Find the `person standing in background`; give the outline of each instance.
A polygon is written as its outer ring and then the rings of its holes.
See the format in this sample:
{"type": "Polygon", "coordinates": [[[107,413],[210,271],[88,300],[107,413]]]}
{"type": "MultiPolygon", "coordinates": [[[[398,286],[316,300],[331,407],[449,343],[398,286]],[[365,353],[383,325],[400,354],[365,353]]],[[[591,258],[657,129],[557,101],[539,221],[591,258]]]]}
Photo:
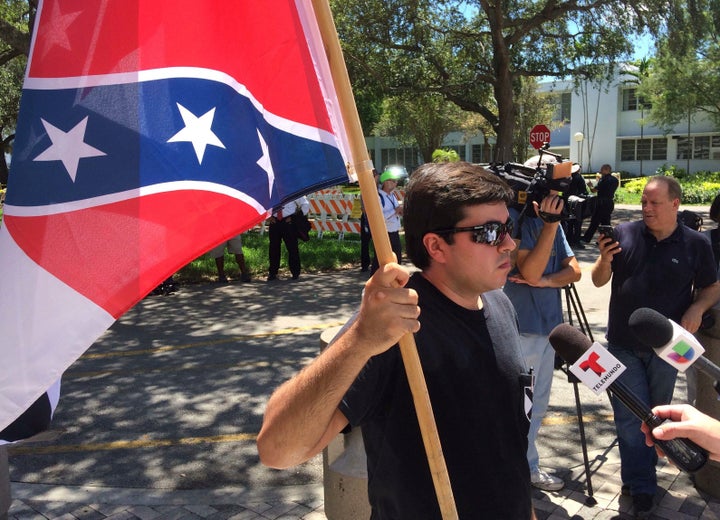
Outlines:
{"type": "MultiPolygon", "coordinates": [[[[360,239],[361,243],[360,248],[361,272],[365,272],[369,271],[371,264],[370,250],[371,234],[367,217],[364,206],[361,198],[361,204],[362,210],[360,220],[360,239]]],[[[379,177],[379,173],[374,167],[372,171],[373,172],[374,182],[377,189],[379,177]]]]}
{"type": "Polygon", "coordinates": [[[590,243],[599,225],[611,225],[611,216],[614,209],[614,196],[619,184],[618,179],[612,175],[612,170],[610,164],[604,164],[600,170],[600,178],[596,186],[590,188],[593,193],[597,193],[596,204],[589,226],[582,239],[586,243],[590,243]]]}
{"type": "Polygon", "coordinates": [[[269,273],[266,281],[273,281],[277,279],[281,256],[281,241],[285,243],[288,254],[288,264],[293,280],[299,279],[301,268],[297,234],[292,220],[295,213],[300,212],[307,215],[310,209],[310,205],[307,197],[303,196],[285,204],[268,219],[269,251],[269,273]]]}
{"type": "MultiPolygon", "coordinates": [[[[387,169],[380,176],[380,189],[378,192],[380,198],[381,208],[385,221],[390,241],[391,247],[396,256],[397,263],[402,265],[402,245],[400,237],[401,221],[401,217],[403,213],[403,207],[394,192],[402,175],[392,169],[387,169]]],[[[376,253],[373,258],[372,269],[372,273],[378,268],[379,262],[376,253]]]]}
{"type": "Polygon", "coordinates": [[[581,236],[584,206],[587,202],[588,189],[584,178],[580,173],[581,166],[578,164],[573,164],[571,172],[571,179],[570,184],[567,189],[563,192],[563,198],[565,206],[570,214],[570,218],[562,221],[563,228],[568,242],[571,247],[581,249],[584,247],[580,240],[581,236]]]}
{"type": "Polygon", "coordinates": [[[251,276],[246,265],[242,245],[242,234],[239,234],[234,237],[222,243],[209,251],[209,256],[215,260],[218,276],[218,282],[225,283],[228,281],[224,268],[225,264],[224,259],[224,255],[226,247],[229,253],[234,254],[241,274],[241,282],[251,282],[251,276]]]}

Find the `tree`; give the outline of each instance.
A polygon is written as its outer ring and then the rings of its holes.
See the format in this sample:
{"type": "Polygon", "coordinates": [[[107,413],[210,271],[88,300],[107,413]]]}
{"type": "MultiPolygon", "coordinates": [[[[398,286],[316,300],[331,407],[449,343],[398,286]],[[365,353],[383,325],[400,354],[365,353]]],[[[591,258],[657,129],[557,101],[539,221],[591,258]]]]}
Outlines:
{"type": "Polygon", "coordinates": [[[29,28],[34,15],[34,10],[27,1],[11,0],[6,0],[0,3],[0,149],[4,153],[0,153],[0,186],[8,183],[8,167],[5,157],[5,152],[9,152],[11,144],[14,138],[14,132],[19,110],[19,105],[27,54],[29,50],[30,40],[30,33],[29,28]]]}
{"type": "Polygon", "coordinates": [[[650,24],[657,25],[660,1],[619,0],[559,1],[508,0],[493,2],[486,0],[335,0],[331,2],[354,87],[374,82],[387,94],[435,92],[467,111],[478,113],[487,120],[497,137],[496,160],[505,161],[512,159],[517,110],[516,97],[521,77],[542,77],[593,76],[599,69],[597,63],[613,63],[632,52],[629,35],[650,24]]]}
{"type": "Polygon", "coordinates": [[[379,122],[375,127],[375,134],[395,137],[405,144],[416,144],[424,161],[430,161],[434,150],[440,147],[445,137],[452,131],[458,129],[465,117],[463,111],[437,94],[427,93],[416,96],[403,94],[386,98],[383,104],[383,111],[379,122]]]}
{"type": "Polygon", "coordinates": [[[646,79],[641,82],[640,93],[649,99],[652,105],[649,118],[660,127],[669,131],[678,123],[686,121],[693,114],[700,113],[705,114],[720,128],[720,39],[720,0],[697,0],[692,2],[675,5],[672,14],[672,22],[668,26],[667,31],[657,44],[657,54],[646,79]]]}
{"type": "Polygon", "coordinates": [[[556,105],[554,96],[546,94],[538,94],[536,78],[525,77],[520,79],[515,97],[516,101],[516,119],[513,143],[514,143],[513,156],[520,162],[524,162],[527,158],[528,149],[530,145],[529,140],[530,129],[540,123],[550,122],[553,118],[556,105]]]}

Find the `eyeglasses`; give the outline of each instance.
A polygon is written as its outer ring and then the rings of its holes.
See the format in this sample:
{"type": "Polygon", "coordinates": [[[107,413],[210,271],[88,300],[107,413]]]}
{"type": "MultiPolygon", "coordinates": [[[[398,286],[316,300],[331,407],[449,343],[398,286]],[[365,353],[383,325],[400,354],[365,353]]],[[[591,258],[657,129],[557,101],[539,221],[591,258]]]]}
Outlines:
{"type": "Polygon", "coordinates": [[[513,221],[509,219],[504,223],[493,221],[480,225],[468,227],[458,227],[435,230],[431,232],[441,235],[446,235],[461,232],[472,232],[472,240],[478,244],[486,244],[492,246],[498,246],[505,240],[506,236],[511,235],[513,231],[513,221]]]}

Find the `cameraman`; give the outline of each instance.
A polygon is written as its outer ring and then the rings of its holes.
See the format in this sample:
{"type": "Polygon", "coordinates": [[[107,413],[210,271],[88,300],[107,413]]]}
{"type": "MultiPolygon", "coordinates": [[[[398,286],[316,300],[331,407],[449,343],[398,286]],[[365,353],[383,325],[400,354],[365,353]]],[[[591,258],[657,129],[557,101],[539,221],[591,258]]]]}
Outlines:
{"type": "Polygon", "coordinates": [[[532,368],[535,377],[533,393],[527,457],[531,473],[531,482],[534,487],[544,490],[555,491],[564,487],[564,481],[540,469],[538,452],[535,443],[542,420],[547,410],[553,376],[555,354],[548,341],[548,333],[563,320],[561,288],[580,279],[581,275],[580,267],[560,225],[560,216],[565,202],[552,190],[540,203],[533,201],[531,206],[527,206],[521,218],[517,209],[510,207],[510,215],[515,225],[515,237],[519,237],[516,262],[503,289],[512,302],[517,312],[522,351],[527,369],[532,368]]]}
{"type": "Polygon", "coordinates": [[[562,223],[568,242],[572,248],[584,249],[584,245],[580,242],[583,218],[585,210],[586,198],[589,194],[586,182],[580,172],[581,166],[578,164],[573,164],[571,172],[571,180],[567,189],[563,191],[563,199],[571,217],[562,223]]]}

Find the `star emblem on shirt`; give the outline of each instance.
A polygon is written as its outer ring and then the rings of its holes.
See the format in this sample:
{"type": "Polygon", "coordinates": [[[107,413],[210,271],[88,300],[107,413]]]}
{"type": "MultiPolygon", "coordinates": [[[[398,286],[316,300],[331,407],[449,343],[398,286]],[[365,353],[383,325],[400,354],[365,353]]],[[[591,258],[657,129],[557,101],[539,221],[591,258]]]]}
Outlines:
{"type": "Polygon", "coordinates": [[[49,147],[32,160],[37,161],[61,161],[68,173],[72,181],[75,182],[80,159],[107,155],[105,153],[95,148],[84,142],[85,133],[87,125],[88,118],[87,116],[69,131],[65,132],[41,118],[41,121],[52,143],[49,147]]]}
{"type": "Polygon", "coordinates": [[[177,105],[185,126],[166,142],[191,142],[200,165],[201,165],[207,145],[211,145],[225,149],[224,145],[217,136],[211,129],[215,112],[215,107],[199,117],[195,115],[179,103],[177,105]]]}

